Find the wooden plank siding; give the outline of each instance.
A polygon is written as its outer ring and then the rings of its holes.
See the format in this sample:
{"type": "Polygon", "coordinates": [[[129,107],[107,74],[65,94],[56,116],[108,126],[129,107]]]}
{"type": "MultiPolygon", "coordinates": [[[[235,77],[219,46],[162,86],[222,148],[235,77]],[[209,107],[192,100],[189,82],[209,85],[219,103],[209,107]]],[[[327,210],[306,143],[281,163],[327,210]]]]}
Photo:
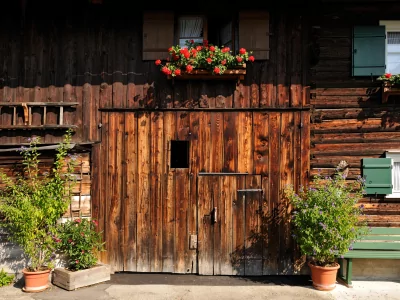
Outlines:
{"type": "MultiPolygon", "coordinates": [[[[238,183],[221,180],[216,188],[198,191],[198,173],[259,174],[259,182],[250,182],[243,186],[263,189],[259,218],[244,219],[239,222],[247,222],[252,229],[255,225],[263,230],[264,250],[253,258],[261,263],[256,274],[292,274],[294,248],[287,223],[282,214],[282,205],[279,195],[285,184],[295,183],[304,184],[307,177],[308,151],[294,157],[295,150],[309,145],[308,134],[303,134],[295,121],[307,116],[308,112],[186,112],[166,111],[162,112],[147,112],[103,113],[108,119],[103,128],[105,134],[102,144],[109,146],[96,148],[96,156],[106,157],[100,165],[105,171],[97,170],[96,179],[108,188],[101,188],[96,191],[98,202],[105,206],[101,220],[105,233],[108,252],[101,258],[113,266],[114,271],[198,273],[196,249],[189,249],[189,236],[198,234],[197,208],[210,210],[198,201],[208,198],[207,193],[224,197],[234,192],[238,183]],[[190,160],[188,168],[171,168],[170,156],[171,140],[189,141],[190,160]],[[120,159],[119,151],[125,152],[125,159],[120,159]],[[243,123],[242,129],[236,126],[243,123]],[[237,146],[231,146],[234,140],[237,146]],[[120,170],[125,170],[123,177],[120,170]],[[120,180],[125,177],[125,183],[120,180]]],[[[217,255],[227,255],[233,245],[221,243],[217,255]]],[[[229,208],[220,207],[223,211],[230,212],[229,208]]],[[[226,265],[220,265],[219,270],[226,269],[226,265]]],[[[220,241],[227,236],[221,236],[216,239],[220,241]]],[[[227,235],[222,230],[219,235],[227,235]]]]}
{"type": "MultiPolygon", "coordinates": [[[[307,65],[306,60],[307,54],[300,44],[308,29],[304,27],[304,17],[282,12],[271,13],[269,21],[270,33],[270,59],[247,64],[247,74],[244,80],[238,84],[234,81],[177,81],[173,85],[160,71],[153,61],[142,61],[142,11],[136,11],[131,14],[114,17],[109,14],[109,10],[104,6],[96,7],[84,6],[78,13],[69,6],[55,18],[44,15],[39,5],[35,5],[29,0],[24,11],[16,4],[9,4],[9,13],[0,20],[1,28],[6,28],[0,36],[0,43],[5,44],[0,50],[0,59],[3,63],[0,78],[0,102],[78,102],[77,107],[64,109],[64,125],[77,125],[74,142],[100,142],[101,134],[98,126],[101,122],[99,108],[137,109],[192,108],[213,108],[242,109],[302,107],[306,105],[302,100],[307,97],[303,87],[307,81],[302,68],[307,65]],[[17,32],[8,28],[19,28],[17,32]]],[[[26,138],[35,135],[43,136],[42,143],[56,143],[60,141],[61,130],[0,130],[0,144],[18,144],[26,142],[26,138]]],[[[45,114],[42,107],[32,108],[32,126],[40,125],[45,117],[48,124],[56,124],[61,115],[56,108],[50,106],[45,114]]],[[[13,109],[3,106],[0,112],[0,126],[11,126],[13,122],[13,109]]],[[[16,125],[23,125],[23,114],[22,107],[18,107],[16,125]]]]}
{"type": "MultiPolygon", "coordinates": [[[[306,17],[273,6],[269,7],[269,59],[247,64],[247,74],[243,80],[171,81],[164,76],[154,62],[143,60],[143,10],[121,10],[121,6],[111,1],[95,7],[73,1],[50,16],[44,10],[54,7],[54,1],[27,1],[25,6],[15,3],[4,4],[5,15],[0,19],[0,60],[2,64],[0,75],[0,102],[54,102],[58,103],[77,102],[76,107],[64,109],[64,124],[77,126],[72,142],[91,145],[91,216],[99,220],[99,230],[103,232],[107,251],[101,253],[101,261],[111,264],[113,271],[199,273],[198,253],[188,242],[199,238],[199,196],[219,195],[226,200],[220,204],[221,217],[229,221],[213,238],[222,242],[211,254],[220,261],[215,266],[215,274],[246,274],[250,269],[253,275],[294,274],[293,264],[296,254],[281,199],[282,188],[287,184],[301,185],[308,181],[310,156],[310,120],[308,84],[308,41],[309,30],[306,17]],[[171,140],[189,141],[189,168],[175,169],[170,167],[171,140]],[[222,179],[211,189],[198,190],[198,176],[200,172],[236,173],[249,174],[249,178],[222,179]],[[247,238],[254,229],[258,236],[257,252],[250,256],[245,256],[237,269],[232,269],[227,261],[235,246],[255,248],[247,238]],[[261,187],[262,196],[243,190],[244,200],[234,208],[228,207],[237,196],[237,188],[261,187]],[[236,230],[234,222],[239,222],[243,230],[236,230]],[[238,218],[229,219],[235,212],[238,218]]],[[[0,130],[0,146],[21,145],[34,135],[40,136],[45,144],[60,142],[63,130],[58,129],[35,130],[25,129],[0,130]]],[[[32,109],[32,126],[41,125],[44,118],[50,123],[58,122],[61,113],[53,107],[45,112],[38,108],[32,109]]],[[[12,126],[14,110],[5,106],[0,109],[0,126],[12,126]]],[[[22,107],[18,107],[16,124],[23,125],[22,107]]]]}
{"type": "MultiPolygon", "coordinates": [[[[361,162],[362,158],[374,158],[383,157],[384,151],[392,149],[400,149],[398,129],[400,121],[397,102],[400,100],[399,96],[392,96],[387,103],[382,103],[381,90],[381,85],[375,78],[367,77],[352,77],[352,27],[358,25],[378,25],[380,20],[393,20],[399,18],[394,15],[399,13],[400,7],[399,3],[393,3],[384,8],[371,3],[367,5],[343,5],[340,10],[336,6],[326,10],[326,17],[316,18],[311,19],[311,31],[312,63],[310,73],[312,115],[311,120],[311,175],[319,174],[332,175],[337,164],[342,160],[346,160],[350,166],[348,179],[353,180],[358,176],[362,175],[361,162]]],[[[365,197],[361,202],[370,203],[365,211],[368,216],[367,220],[371,226],[400,226],[399,218],[393,212],[400,208],[400,199],[386,199],[381,195],[377,197],[365,197]]]]}

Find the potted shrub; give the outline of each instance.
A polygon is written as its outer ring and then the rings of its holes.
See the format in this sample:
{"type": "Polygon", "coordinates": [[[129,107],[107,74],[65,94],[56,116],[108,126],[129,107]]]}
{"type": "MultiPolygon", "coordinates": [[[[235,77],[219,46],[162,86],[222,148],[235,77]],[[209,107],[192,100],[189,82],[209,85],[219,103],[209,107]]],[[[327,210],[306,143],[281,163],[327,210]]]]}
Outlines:
{"type": "Polygon", "coordinates": [[[208,75],[217,75],[242,76],[246,73],[245,69],[246,65],[246,61],[254,62],[255,58],[246,49],[241,48],[237,54],[233,54],[229,47],[220,47],[210,44],[205,40],[201,43],[196,43],[192,40],[186,42],[186,47],[180,47],[179,45],[170,47],[168,50],[170,57],[164,65],[161,60],[156,60],[155,65],[160,66],[161,72],[171,78],[184,77],[184,76],[192,78],[203,78],[208,75]]]}
{"type": "Polygon", "coordinates": [[[358,201],[362,198],[364,186],[364,179],[360,177],[357,181],[346,182],[346,174],[338,170],[332,177],[316,175],[308,187],[300,187],[297,192],[291,185],[284,189],[285,196],[292,205],[292,212],[293,236],[299,247],[302,254],[310,258],[308,264],[311,270],[313,285],[316,289],[328,291],[335,288],[337,271],[340,267],[335,258],[344,254],[351,249],[353,243],[361,238],[363,234],[368,232],[364,222],[359,220],[362,213],[362,206],[357,206],[358,201]]]}
{"type": "Polygon", "coordinates": [[[57,147],[54,165],[48,172],[39,168],[40,159],[37,145],[41,142],[38,137],[30,139],[29,147],[22,147],[20,151],[22,158],[22,166],[11,176],[0,170],[0,179],[4,186],[1,191],[0,212],[4,219],[1,223],[6,229],[10,235],[10,239],[20,245],[30,260],[30,264],[23,271],[25,281],[24,292],[37,292],[45,290],[48,286],[49,274],[54,265],[56,245],[60,242],[56,230],[56,223],[66,210],[70,201],[70,189],[75,180],[72,174],[75,156],[71,156],[72,159],[66,160],[72,132],[68,131],[64,137],[64,141],[57,147]],[[67,170],[63,169],[66,163],[67,170]]]}
{"type": "Polygon", "coordinates": [[[74,290],[81,287],[90,285],[105,281],[110,280],[110,269],[108,265],[98,264],[98,252],[104,250],[104,244],[102,241],[102,233],[96,230],[98,224],[96,220],[83,219],[79,218],[59,225],[59,234],[60,242],[58,245],[58,249],[65,254],[67,263],[65,268],[56,268],[53,273],[53,284],[68,290],[74,290]]]}

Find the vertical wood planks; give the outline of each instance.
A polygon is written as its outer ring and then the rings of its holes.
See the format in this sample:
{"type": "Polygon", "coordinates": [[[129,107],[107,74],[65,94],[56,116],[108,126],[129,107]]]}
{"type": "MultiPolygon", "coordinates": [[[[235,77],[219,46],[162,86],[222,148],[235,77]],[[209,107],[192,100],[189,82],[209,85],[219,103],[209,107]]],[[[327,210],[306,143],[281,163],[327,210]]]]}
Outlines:
{"type": "Polygon", "coordinates": [[[288,224],[282,217],[280,192],[285,184],[303,182],[308,164],[306,145],[304,139],[309,140],[309,112],[175,112],[148,112],[103,113],[102,143],[93,154],[94,163],[101,164],[99,168],[94,167],[94,174],[99,174],[99,199],[94,202],[94,214],[99,216],[100,224],[99,229],[104,228],[108,252],[105,260],[113,265],[114,270],[145,272],[162,272],[234,275],[254,275],[293,274],[293,247],[288,224]],[[175,169],[170,166],[171,140],[189,140],[190,159],[188,168],[175,169]],[[220,172],[224,170],[233,173],[249,173],[249,175],[203,176],[199,172],[220,172]],[[191,234],[198,235],[198,249],[190,249],[189,243],[191,234]],[[213,207],[217,207],[217,223],[212,223],[213,207]],[[243,189],[262,189],[263,192],[247,191],[243,189]]]}
{"type": "Polygon", "coordinates": [[[219,274],[228,275],[232,275],[233,273],[232,265],[231,260],[231,255],[233,252],[233,246],[232,241],[234,229],[233,224],[233,202],[236,197],[236,176],[223,176],[221,179],[221,195],[218,208],[220,233],[219,234],[220,238],[217,242],[219,243],[220,253],[219,260],[220,258],[220,267],[219,274]]]}
{"type": "Polygon", "coordinates": [[[150,170],[150,143],[151,125],[150,114],[146,112],[138,113],[138,188],[137,211],[137,270],[141,272],[150,272],[150,266],[149,256],[150,252],[150,243],[149,245],[151,231],[149,226],[150,224],[150,213],[151,209],[150,205],[150,184],[149,180],[150,170]]]}
{"type": "MultiPolygon", "coordinates": [[[[236,191],[236,197],[233,203],[232,214],[233,212],[233,228],[235,228],[233,233],[232,244],[233,251],[232,255],[232,259],[233,275],[239,275],[241,276],[245,275],[245,236],[244,220],[245,202],[245,192],[241,191],[236,191]]],[[[237,190],[241,190],[245,188],[245,180],[244,176],[238,176],[237,181],[237,190]]]]}
{"type": "Polygon", "coordinates": [[[136,248],[137,240],[137,211],[138,189],[138,176],[137,172],[138,168],[138,127],[137,118],[134,113],[125,113],[125,137],[124,135],[125,142],[124,149],[126,169],[125,179],[126,177],[125,188],[126,192],[123,211],[124,217],[124,271],[136,271],[137,252],[136,248]]]}
{"type": "Polygon", "coordinates": [[[225,112],[224,115],[224,143],[223,147],[224,151],[224,163],[223,172],[235,172],[238,168],[238,141],[237,137],[238,121],[238,112],[228,112],[230,113],[225,112]]]}
{"type": "Polygon", "coordinates": [[[163,222],[162,237],[162,255],[163,261],[162,272],[174,272],[174,262],[175,232],[175,174],[174,170],[170,168],[170,158],[171,154],[170,141],[176,138],[176,113],[172,112],[164,112],[164,124],[163,129],[164,141],[163,152],[165,153],[163,159],[163,182],[162,189],[163,201],[162,218],[163,222]]]}
{"type": "Polygon", "coordinates": [[[212,234],[211,214],[212,196],[210,192],[213,186],[214,185],[219,183],[212,181],[213,177],[203,176],[198,176],[198,221],[199,219],[198,228],[198,266],[199,274],[208,275],[213,275],[213,244],[214,240],[212,234]]]}
{"type": "Polygon", "coordinates": [[[150,167],[151,172],[150,175],[150,188],[151,192],[150,203],[150,208],[151,212],[150,217],[150,226],[151,230],[150,239],[150,270],[153,272],[162,272],[162,193],[163,149],[164,144],[163,135],[163,126],[164,122],[163,117],[163,113],[155,112],[151,114],[151,139],[150,158],[151,156],[150,167]]]}
{"type": "Polygon", "coordinates": [[[238,172],[247,173],[251,173],[253,169],[253,147],[252,124],[252,116],[253,116],[251,112],[238,112],[238,126],[237,130],[238,150],[238,172]]]}
{"type": "MultiPolygon", "coordinates": [[[[197,113],[190,113],[190,126],[189,130],[190,136],[189,135],[190,145],[190,163],[189,168],[190,192],[190,196],[188,216],[188,225],[189,235],[197,235],[197,206],[198,208],[197,199],[197,175],[200,169],[200,161],[199,152],[201,146],[199,142],[200,124],[200,115],[197,113]]],[[[189,265],[190,273],[197,273],[197,249],[189,249],[189,265]]]]}
{"type": "Polygon", "coordinates": [[[270,181],[269,190],[268,209],[269,213],[268,234],[268,258],[264,262],[263,270],[268,274],[277,274],[278,270],[279,248],[279,234],[277,221],[277,217],[279,198],[280,176],[280,163],[281,151],[280,142],[281,114],[277,112],[272,112],[269,116],[269,143],[270,167],[270,181]]]}
{"type": "Polygon", "coordinates": [[[211,167],[210,172],[221,172],[223,168],[223,156],[224,152],[222,151],[224,142],[224,138],[223,134],[224,128],[223,117],[223,113],[219,112],[211,113],[211,138],[210,142],[211,142],[210,146],[211,146],[209,150],[211,155],[210,157],[211,167]]]}
{"type": "MultiPolygon", "coordinates": [[[[189,181],[189,169],[177,168],[175,171],[175,213],[175,233],[174,237],[175,241],[175,250],[174,254],[175,260],[175,266],[174,273],[186,273],[188,264],[190,259],[188,255],[188,247],[189,241],[188,226],[189,196],[189,190],[190,186],[189,181]]],[[[176,116],[177,122],[177,136],[178,140],[187,140],[190,123],[190,115],[186,112],[177,112],[176,116]]]]}
{"type": "MultiPolygon", "coordinates": [[[[294,164],[294,159],[293,155],[294,143],[293,132],[294,134],[293,123],[294,121],[292,112],[281,113],[280,149],[281,147],[280,174],[280,183],[279,194],[288,185],[293,184],[294,174],[293,170],[294,164]]],[[[292,248],[292,239],[290,233],[290,224],[288,221],[287,217],[288,210],[287,203],[280,198],[278,203],[279,211],[278,221],[279,223],[279,239],[280,243],[279,258],[279,274],[289,274],[293,273],[293,252],[288,250],[292,248]]]]}

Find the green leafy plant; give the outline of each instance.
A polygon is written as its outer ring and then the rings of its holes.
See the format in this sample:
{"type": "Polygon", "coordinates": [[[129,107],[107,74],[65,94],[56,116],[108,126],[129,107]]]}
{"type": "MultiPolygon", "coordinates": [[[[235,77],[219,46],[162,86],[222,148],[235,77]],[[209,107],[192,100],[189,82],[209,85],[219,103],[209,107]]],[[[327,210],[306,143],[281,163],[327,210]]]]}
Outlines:
{"type": "Polygon", "coordinates": [[[98,258],[98,252],[104,250],[104,244],[102,241],[102,234],[96,230],[98,224],[96,220],[80,219],[70,220],[65,223],[60,225],[59,229],[61,242],[59,245],[60,250],[67,254],[67,262],[68,264],[67,268],[71,270],[78,270],[91,268],[97,264],[98,258]]]}
{"type": "Polygon", "coordinates": [[[400,85],[400,74],[394,75],[393,75],[390,73],[386,73],[381,76],[377,78],[377,80],[389,83],[391,85],[400,85]]]}
{"type": "Polygon", "coordinates": [[[9,275],[3,270],[5,269],[1,269],[0,274],[0,287],[6,286],[11,284],[12,283],[14,279],[14,275],[9,275]]]}
{"type": "Polygon", "coordinates": [[[62,142],[58,146],[53,167],[47,172],[43,172],[39,167],[40,162],[38,148],[40,141],[38,137],[30,139],[29,147],[21,147],[20,152],[22,156],[22,167],[17,170],[16,178],[11,177],[6,172],[0,171],[0,178],[4,187],[1,191],[0,212],[4,217],[2,224],[10,234],[10,239],[20,245],[30,260],[30,265],[26,268],[32,272],[52,268],[55,256],[56,244],[61,241],[57,236],[56,223],[66,210],[70,202],[70,191],[75,181],[73,171],[77,156],[68,154],[69,145],[71,140],[72,131],[67,131],[62,142]]]}
{"type": "Polygon", "coordinates": [[[162,72],[166,75],[174,76],[181,76],[183,72],[192,73],[194,69],[203,69],[208,70],[217,75],[222,75],[228,68],[243,67],[246,61],[254,62],[255,58],[244,48],[239,49],[238,54],[233,54],[229,47],[220,47],[209,44],[207,40],[204,40],[203,43],[196,43],[192,40],[186,42],[186,47],[180,47],[179,45],[170,47],[168,50],[170,57],[164,65],[161,60],[156,60],[155,64],[160,67],[162,72]]]}
{"type": "Polygon", "coordinates": [[[363,213],[363,205],[356,205],[362,197],[364,189],[364,179],[360,177],[355,182],[346,182],[346,175],[342,172],[337,171],[332,177],[324,177],[320,175],[315,176],[309,187],[299,187],[298,194],[292,186],[288,186],[283,190],[286,197],[292,205],[292,212],[293,236],[303,254],[311,257],[314,264],[320,266],[329,266],[336,265],[335,260],[335,256],[340,256],[351,250],[354,242],[360,239],[360,237],[368,231],[365,221],[362,221],[360,217],[363,213]]]}

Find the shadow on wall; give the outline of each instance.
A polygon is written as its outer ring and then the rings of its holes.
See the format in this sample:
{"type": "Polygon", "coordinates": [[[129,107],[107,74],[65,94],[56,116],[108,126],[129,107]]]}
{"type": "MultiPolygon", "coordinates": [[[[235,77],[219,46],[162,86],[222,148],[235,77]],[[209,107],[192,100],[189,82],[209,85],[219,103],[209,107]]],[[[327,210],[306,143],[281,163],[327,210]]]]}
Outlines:
{"type": "Polygon", "coordinates": [[[292,239],[292,235],[290,222],[291,208],[286,199],[282,197],[280,202],[268,212],[263,212],[261,208],[255,213],[259,215],[258,221],[260,225],[249,231],[243,245],[238,246],[231,254],[231,263],[236,274],[245,276],[252,275],[269,275],[276,274],[276,270],[279,269],[279,275],[308,274],[305,265],[305,256],[301,256],[299,249],[292,239]]]}
{"type": "Polygon", "coordinates": [[[5,272],[9,273],[13,273],[16,275],[20,273],[25,267],[29,262],[28,258],[24,254],[23,250],[19,246],[8,240],[8,234],[3,230],[5,229],[0,229],[0,269],[3,268],[5,272]]]}

